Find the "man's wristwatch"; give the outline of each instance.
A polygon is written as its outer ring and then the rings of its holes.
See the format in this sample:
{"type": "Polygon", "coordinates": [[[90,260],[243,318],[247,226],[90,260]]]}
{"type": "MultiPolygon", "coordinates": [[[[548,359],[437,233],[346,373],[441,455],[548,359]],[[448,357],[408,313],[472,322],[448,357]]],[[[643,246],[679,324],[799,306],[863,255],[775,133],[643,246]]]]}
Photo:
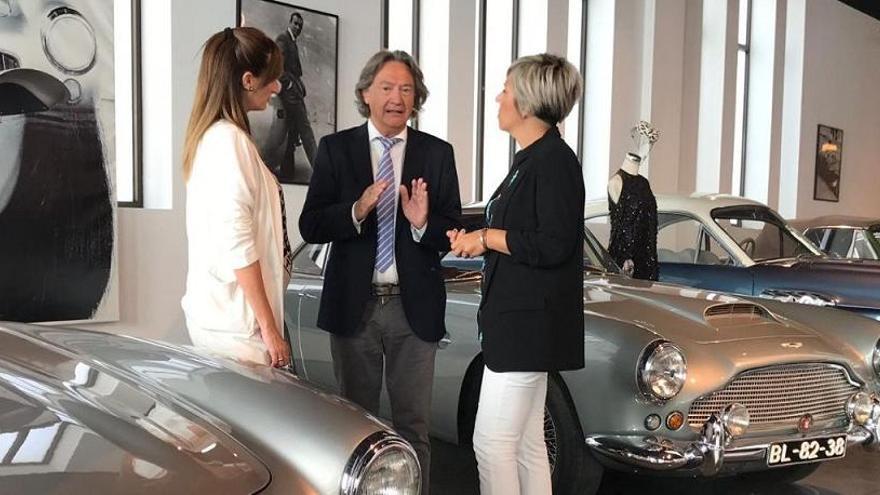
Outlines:
{"type": "Polygon", "coordinates": [[[488,251],[487,241],[486,240],[486,236],[488,228],[481,228],[479,237],[481,245],[484,250],[488,251]]]}

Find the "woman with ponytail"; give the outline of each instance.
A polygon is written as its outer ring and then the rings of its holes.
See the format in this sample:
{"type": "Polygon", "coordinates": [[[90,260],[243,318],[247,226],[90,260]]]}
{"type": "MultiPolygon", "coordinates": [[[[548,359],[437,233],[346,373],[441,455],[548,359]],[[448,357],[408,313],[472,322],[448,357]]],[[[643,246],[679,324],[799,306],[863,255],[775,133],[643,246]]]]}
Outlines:
{"type": "Polygon", "coordinates": [[[261,158],[252,138],[247,112],[265,109],[271,97],[281,89],[278,79],[282,72],[283,58],[277,44],[254,27],[227,28],[211,36],[205,45],[183,151],[183,173],[186,184],[186,224],[189,257],[186,290],[182,303],[190,337],[196,347],[240,360],[281,367],[290,364],[290,349],[283,337],[283,293],[291,272],[292,260],[284,219],[283,190],[261,158]]]}

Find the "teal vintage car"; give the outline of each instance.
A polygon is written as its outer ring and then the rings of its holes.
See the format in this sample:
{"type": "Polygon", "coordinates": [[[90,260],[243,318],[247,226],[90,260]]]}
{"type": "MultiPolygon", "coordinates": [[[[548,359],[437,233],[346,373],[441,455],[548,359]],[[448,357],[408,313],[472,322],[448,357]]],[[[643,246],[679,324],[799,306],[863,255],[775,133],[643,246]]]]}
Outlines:
{"type": "MultiPolygon", "coordinates": [[[[708,477],[760,473],[770,481],[792,481],[860,445],[876,451],[880,446],[880,323],[848,312],[819,307],[736,297],[713,291],[635,280],[622,276],[589,230],[584,231],[584,349],[587,366],[582,370],[550,374],[546,404],[545,435],[553,473],[554,493],[594,494],[606,469],[659,475],[708,477]]],[[[431,421],[432,434],[451,443],[470,444],[483,368],[475,319],[480,300],[479,261],[446,257],[442,263],[447,287],[446,336],[438,345],[431,421]]],[[[286,293],[285,311],[298,371],[303,378],[326,389],[336,390],[329,345],[329,334],[316,326],[324,265],[333,246],[304,244],[295,251],[295,273],[286,293]]],[[[465,209],[471,223],[479,223],[479,209],[465,209]]]]}
{"type": "MultiPolygon", "coordinates": [[[[880,261],[868,259],[842,259],[829,257],[769,206],[751,199],[719,194],[696,194],[691,196],[657,195],[657,249],[660,281],[743,295],[796,303],[836,307],[880,321],[880,261]]],[[[600,237],[603,246],[608,246],[608,200],[591,200],[586,203],[585,212],[588,227],[600,237]]]]}

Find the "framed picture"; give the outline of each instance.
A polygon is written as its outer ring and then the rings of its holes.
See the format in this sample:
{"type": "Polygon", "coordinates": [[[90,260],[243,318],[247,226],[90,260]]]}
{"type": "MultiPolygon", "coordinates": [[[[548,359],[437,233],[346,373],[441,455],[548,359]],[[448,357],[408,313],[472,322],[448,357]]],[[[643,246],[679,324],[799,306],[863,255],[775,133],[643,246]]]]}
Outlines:
{"type": "Polygon", "coordinates": [[[116,31],[131,32],[133,24],[117,17],[119,7],[127,7],[130,16],[137,8],[131,0],[33,0],[12,2],[0,1],[0,120],[0,228],[3,240],[0,247],[0,320],[39,322],[119,320],[115,179],[120,155],[119,142],[134,140],[130,121],[127,127],[116,126],[131,117],[133,110],[121,108],[131,103],[132,84],[119,86],[121,67],[116,56],[132,57],[116,44],[116,31]],[[119,102],[128,93],[127,103],[119,102]]]}
{"type": "Polygon", "coordinates": [[[819,124],[817,134],[817,146],[814,185],[814,200],[838,202],[839,200],[842,159],[843,130],[828,126],[819,124]]]}
{"type": "Polygon", "coordinates": [[[275,40],[281,48],[284,58],[284,70],[280,79],[282,89],[265,111],[249,113],[252,132],[263,159],[282,183],[309,184],[318,142],[321,137],[336,131],[338,36],[338,16],[272,0],[238,0],[238,25],[256,27],[275,40]]]}

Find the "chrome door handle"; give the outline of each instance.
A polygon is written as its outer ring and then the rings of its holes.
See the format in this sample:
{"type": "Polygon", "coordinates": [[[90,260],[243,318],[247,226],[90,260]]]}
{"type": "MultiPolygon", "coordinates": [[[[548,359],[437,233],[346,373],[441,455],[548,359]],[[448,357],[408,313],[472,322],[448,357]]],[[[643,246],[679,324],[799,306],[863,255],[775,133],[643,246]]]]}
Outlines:
{"type": "Polygon", "coordinates": [[[319,298],[315,295],[310,293],[309,293],[302,292],[298,293],[298,296],[302,298],[303,297],[309,299],[317,300],[319,298]]]}
{"type": "Polygon", "coordinates": [[[438,342],[438,346],[440,349],[444,349],[448,347],[452,342],[451,336],[447,333],[445,333],[443,338],[438,342]]]}

